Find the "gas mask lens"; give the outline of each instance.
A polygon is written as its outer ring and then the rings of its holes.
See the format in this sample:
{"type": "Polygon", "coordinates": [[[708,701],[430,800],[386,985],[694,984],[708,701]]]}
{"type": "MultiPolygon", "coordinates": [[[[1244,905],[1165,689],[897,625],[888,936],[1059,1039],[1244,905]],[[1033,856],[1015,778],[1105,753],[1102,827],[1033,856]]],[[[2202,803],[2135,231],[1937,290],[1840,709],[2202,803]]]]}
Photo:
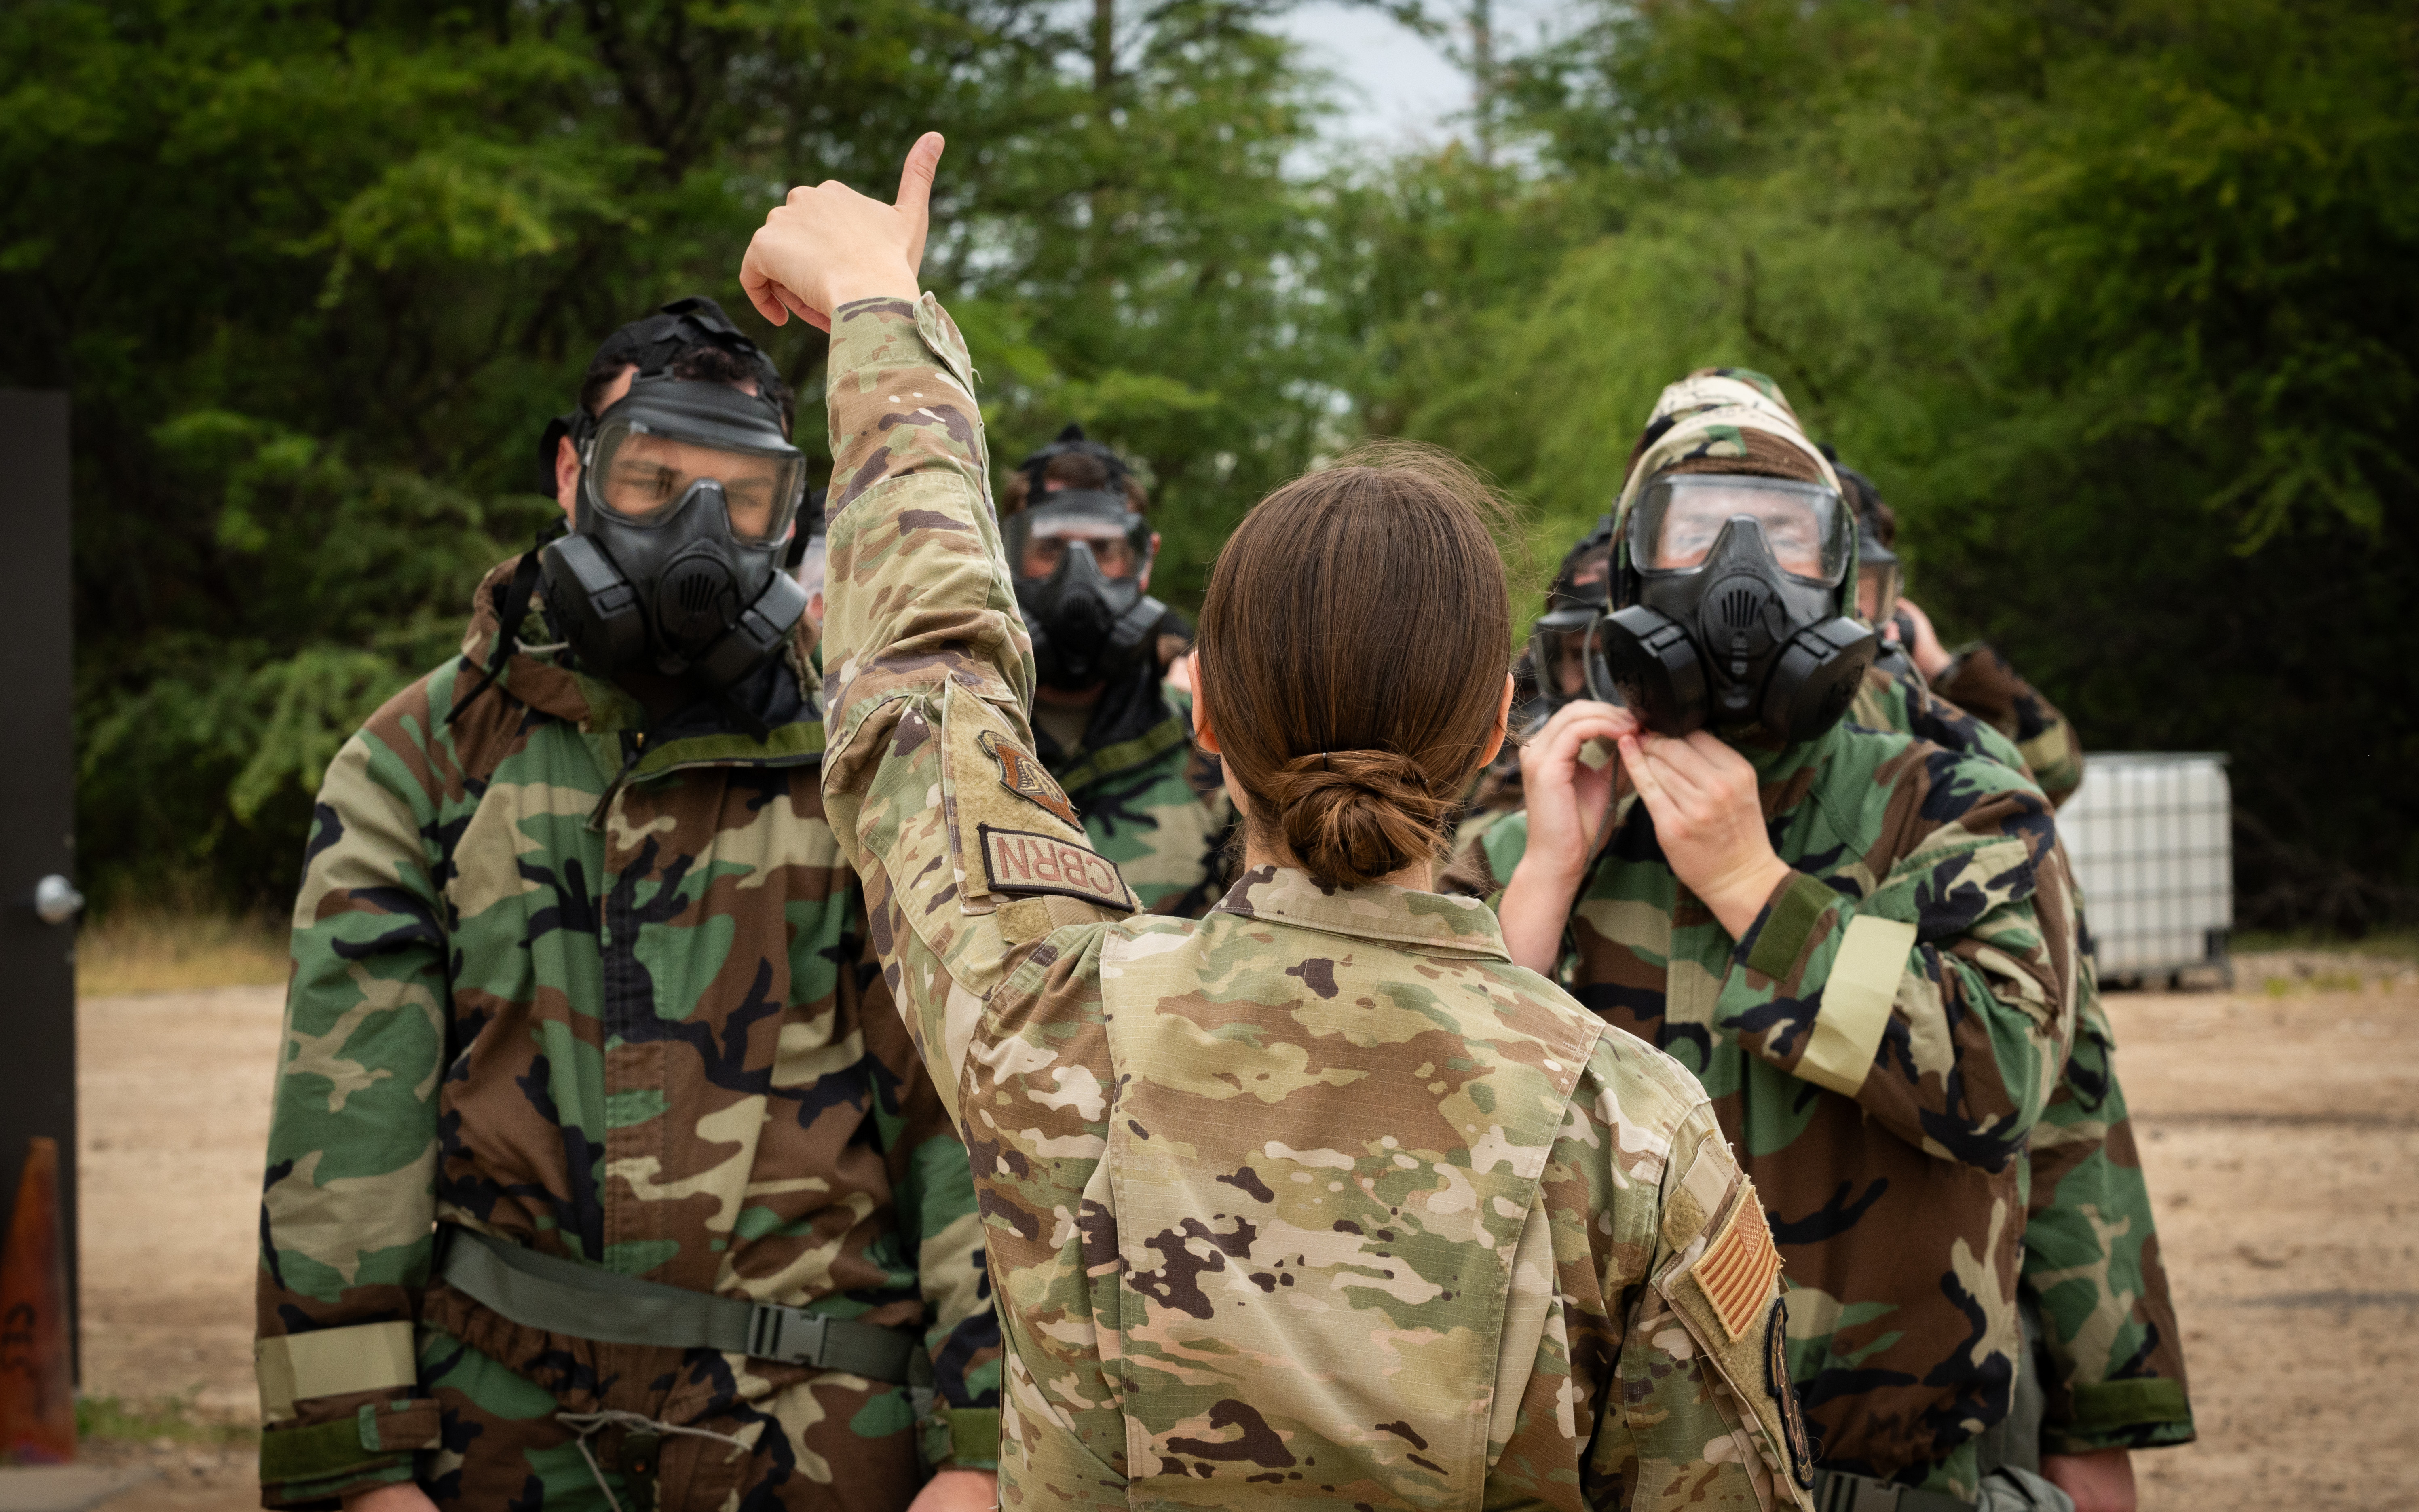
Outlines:
{"type": "Polygon", "coordinates": [[[1597,615],[1592,610],[1559,612],[1539,617],[1532,631],[1531,660],[1539,693],[1556,703],[1589,695],[1591,686],[1586,668],[1586,645],[1590,629],[1597,615]]]}
{"type": "Polygon", "coordinates": [[[1826,486],[1789,480],[1726,474],[1680,474],[1652,483],[1632,514],[1629,525],[1630,559],[1644,573],[1684,574],[1703,566],[1731,519],[1743,517],[1755,520],[1780,571],[1811,584],[1837,585],[1850,558],[1853,526],[1838,494],[1826,486]]]}
{"type": "Polygon", "coordinates": [[[1043,580],[1056,574],[1069,558],[1071,546],[1079,542],[1088,549],[1101,577],[1113,582],[1137,579],[1148,561],[1148,527],[1146,519],[1125,508],[1123,498],[1090,492],[1055,495],[1009,517],[1004,532],[1016,578],[1043,580]]]}
{"type": "Polygon", "coordinates": [[[1896,560],[1860,564],[1857,597],[1859,616],[1876,627],[1887,625],[1894,618],[1903,590],[1903,568],[1896,560]]]}
{"type": "Polygon", "coordinates": [[[647,526],[667,523],[675,505],[701,482],[719,484],[732,538],[745,545],[759,546],[787,538],[805,484],[806,460],[795,453],[781,455],[707,445],[651,430],[642,422],[616,418],[599,428],[587,471],[591,500],[629,525],[647,526]]]}
{"type": "Polygon", "coordinates": [[[1857,612],[1867,624],[1885,627],[1894,617],[1904,584],[1903,567],[1900,558],[1881,539],[1869,519],[1859,519],[1857,537],[1858,564],[1857,612]]]}

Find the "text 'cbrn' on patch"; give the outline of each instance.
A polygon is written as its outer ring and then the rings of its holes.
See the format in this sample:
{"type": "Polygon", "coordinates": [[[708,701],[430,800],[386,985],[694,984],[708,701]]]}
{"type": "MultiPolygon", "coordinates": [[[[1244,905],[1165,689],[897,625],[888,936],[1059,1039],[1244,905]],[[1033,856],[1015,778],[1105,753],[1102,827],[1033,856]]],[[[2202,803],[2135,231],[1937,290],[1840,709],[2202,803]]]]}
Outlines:
{"type": "Polygon", "coordinates": [[[1764,1320],[1781,1263],[1761,1206],[1750,1187],[1743,1187],[1740,1199],[1699,1259],[1688,1269],[1687,1279],[1701,1294],[1729,1343],[1742,1339],[1764,1320]]]}
{"type": "Polygon", "coordinates": [[[986,881],[991,891],[1004,895],[1055,894],[1089,900],[1124,911],[1132,905],[1123,879],[1115,865],[1089,849],[1053,835],[1000,828],[986,824],[978,825],[986,881]]]}

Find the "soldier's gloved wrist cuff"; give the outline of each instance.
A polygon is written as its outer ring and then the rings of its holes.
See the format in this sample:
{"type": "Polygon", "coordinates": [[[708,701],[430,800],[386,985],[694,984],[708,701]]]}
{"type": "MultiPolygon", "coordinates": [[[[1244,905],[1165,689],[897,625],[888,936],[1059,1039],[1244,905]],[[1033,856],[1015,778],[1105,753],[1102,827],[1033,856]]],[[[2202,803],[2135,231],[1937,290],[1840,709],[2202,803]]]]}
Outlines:
{"type": "Polygon", "coordinates": [[[363,1403],[352,1416],[309,1425],[270,1426],[262,1433],[258,1473],[264,1489],[274,1488],[282,1501],[316,1500],[354,1485],[405,1479],[409,1475],[412,1454],[440,1446],[439,1408],[432,1398],[363,1403]]]}
{"type": "Polygon", "coordinates": [[[997,1409],[954,1408],[942,1403],[919,1426],[921,1456],[929,1469],[997,1470],[1000,1440],[1000,1414],[997,1409]]]}

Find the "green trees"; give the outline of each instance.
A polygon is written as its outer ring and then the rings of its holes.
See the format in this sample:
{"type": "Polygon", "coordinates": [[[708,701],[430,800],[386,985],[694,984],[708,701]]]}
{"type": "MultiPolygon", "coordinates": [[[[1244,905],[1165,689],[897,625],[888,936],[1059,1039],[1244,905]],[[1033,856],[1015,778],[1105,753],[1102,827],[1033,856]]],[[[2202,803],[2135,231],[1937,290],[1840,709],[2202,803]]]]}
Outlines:
{"type": "MultiPolygon", "coordinates": [[[[97,884],[194,876],[231,899],[282,904],[318,769],[367,707],[449,652],[475,577],[546,521],[532,445],[602,333],[652,304],[701,290],[734,305],[737,251],[786,183],[827,175],[883,189],[918,129],[950,132],[927,271],[973,338],[1002,462],[1077,417],[1150,469],[1168,541],[1155,588],[1189,602],[1230,522],[1271,484],[1368,429],[1452,444],[1535,501],[1544,563],[1602,509],[1656,389],[1708,362],[1762,366],[1903,512],[1916,594],[1955,633],[2000,641],[2103,748],[2198,747],[2233,752],[2245,919],[2355,925],[2419,906],[2419,737],[2407,564],[2419,559],[2419,30],[2385,0],[1584,0],[1553,47],[1496,61],[1491,162],[1454,147],[1329,177],[1302,169],[1325,100],[1262,24],[1272,0],[1068,8],[1030,0],[549,0],[415,6],[393,0],[23,0],[0,20],[0,378],[74,391],[83,854],[97,884]]],[[[811,398],[821,339],[796,323],[764,339],[811,398]]]]}
{"type": "Polygon", "coordinates": [[[1036,0],[703,5],[544,0],[532,4],[34,0],[0,13],[1,380],[71,389],[75,399],[81,828],[86,871],[102,890],[184,873],[233,899],[282,906],[321,767],[368,708],[451,651],[477,576],[547,520],[533,445],[604,332],[671,296],[707,291],[751,323],[810,397],[822,339],[796,323],[775,334],[741,310],[734,271],[747,237],[789,182],[828,176],[884,189],[917,131],[934,125],[954,136],[927,275],[979,334],[1004,449],[1042,438],[1072,411],[1144,454],[1189,520],[1300,467],[1322,398],[1302,387],[1321,354],[1317,330],[1284,331],[1279,299],[1303,280],[1300,198],[1277,168],[1310,119],[1285,54],[1236,7],[1173,0],[1093,56],[1095,36],[1036,0]]]}
{"type": "MultiPolygon", "coordinates": [[[[1655,390],[1694,365],[1728,362],[1770,370],[1841,455],[1875,476],[1904,520],[1916,595],[1953,632],[1992,637],[2069,709],[2098,748],[2216,748],[2233,753],[2243,919],[2359,927],[2419,903],[2419,796],[2405,775],[2419,748],[2409,585],[2419,481],[2419,39],[2402,9],[2345,0],[2288,7],[2272,0],[1972,0],[1928,6],[1740,0],[1654,0],[1597,9],[1574,39],[1520,62],[1517,96],[1540,167],[1470,188],[1499,205],[1465,247],[1510,247],[1538,276],[1495,279],[1444,258],[1377,312],[1371,409],[1479,457],[1540,501],[1554,551],[1604,508],[1655,390]]],[[[1399,195],[1394,226],[1433,226],[1433,196],[1399,195]]]]}

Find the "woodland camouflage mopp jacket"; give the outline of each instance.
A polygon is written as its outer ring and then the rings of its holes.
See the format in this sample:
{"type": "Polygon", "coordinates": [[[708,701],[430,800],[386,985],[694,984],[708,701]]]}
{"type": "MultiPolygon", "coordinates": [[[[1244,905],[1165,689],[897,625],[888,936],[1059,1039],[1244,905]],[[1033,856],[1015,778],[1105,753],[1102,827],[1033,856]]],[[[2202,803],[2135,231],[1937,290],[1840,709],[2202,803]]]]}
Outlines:
{"type": "MultiPolygon", "coordinates": [[[[499,687],[465,702],[498,631],[492,604],[509,563],[481,586],[462,657],[395,696],[339,752],[321,790],[294,918],[294,959],[263,1202],[258,1320],[266,1490],[274,1502],[314,1502],[366,1478],[398,1478],[433,1438],[413,1400],[413,1322],[444,1328],[556,1389],[597,1357],[594,1345],[521,1331],[431,1278],[432,1222],[458,1224],[632,1277],[925,1330],[948,1405],[991,1410],[999,1355],[965,1158],[871,962],[859,890],[823,816],[819,774],[824,738],[805,640],[759,676],[774,729],[763,741],[707,722],[653,729],[626,692],[578,673],[542,647],[511,656],[499,687]],[[350,1465],[287,1435],[352,1420],[367,1406],[394,1414],[383,1434],[364,1428],[350,1465]]],[[[642,1409],[668,1418],[710,1412],[767,1424],[810,1370],[694,1349],[642,1409]]],[[[518,629],[523,649],[548,640],[535,609],[518,629]]]]}

